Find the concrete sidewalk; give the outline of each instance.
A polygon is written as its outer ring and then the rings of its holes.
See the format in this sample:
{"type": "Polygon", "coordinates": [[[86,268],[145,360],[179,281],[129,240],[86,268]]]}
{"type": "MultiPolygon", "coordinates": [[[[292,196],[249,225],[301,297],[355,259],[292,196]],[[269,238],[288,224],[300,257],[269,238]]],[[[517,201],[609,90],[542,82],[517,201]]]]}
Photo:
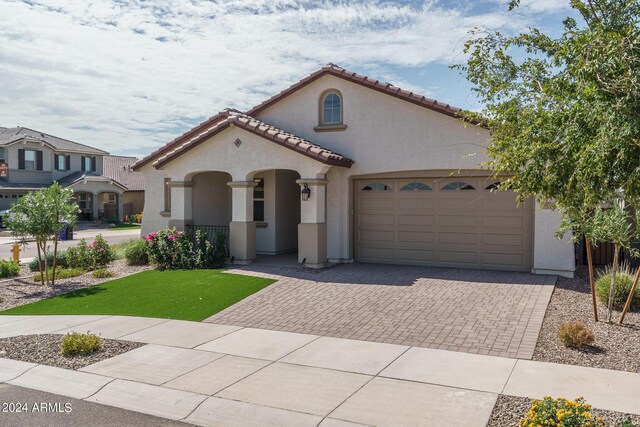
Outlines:
{"type": "Polygon", "coordinates": [[[205,426],[277,425],[282,426],[424,425],[485,426],[499,394],[536,398],[546,395],[570,398],[582,396],[596,408],[639,414],[640,374],[395,345],[276,331],[172,320],[109,316],[0,316],[0,337],[28,334],[88,330],[104,337],[144,342],[148,345],[75,371],[4,359],[0,359],[0,382],[205,426]]]}

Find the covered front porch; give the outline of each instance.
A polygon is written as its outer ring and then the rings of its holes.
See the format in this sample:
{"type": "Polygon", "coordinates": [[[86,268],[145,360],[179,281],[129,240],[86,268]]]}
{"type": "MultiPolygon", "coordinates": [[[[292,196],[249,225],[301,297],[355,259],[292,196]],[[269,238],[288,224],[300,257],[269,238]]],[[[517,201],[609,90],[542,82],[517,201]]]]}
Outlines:
{"type": "Polygon", "coordinates": [[[92,177],[83,177],[67,186],[74,191],[74,198],[79,207],[78,218],[81,221],[123,220],[123,194],[126,189],[121,184],[103,177],[92,177]]]}
{"type": "Polygon", "coordinates": [[[277,258],[287,257],[287,263],[302,263],[311,267],[322,267],[326,262],[326,228],[323,215],[325,207],[324,181],[316,179],[302,179],[299,172],[289,169],[272,169],[252,172],[245,181],[234,181],[230,173],[219,171],[205,171],[192,174],[184,181],[167,181],[166,185],[171,201],[169,226],[184,230],[191,234],[200,229],[206,233],[210,241],[214,241],[219,233],[226,234],[229,259],[235,263],[245,264],[259,260],[264,263],[277,258]]]}

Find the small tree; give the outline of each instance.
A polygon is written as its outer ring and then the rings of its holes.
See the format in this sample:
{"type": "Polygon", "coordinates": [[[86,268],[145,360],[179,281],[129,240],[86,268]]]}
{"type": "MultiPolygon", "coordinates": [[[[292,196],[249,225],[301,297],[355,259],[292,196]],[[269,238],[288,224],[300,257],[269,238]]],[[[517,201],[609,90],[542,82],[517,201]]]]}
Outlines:
{"type": "Polygon", "coordinates": [[[29,239],[35,239],[38,252],[38,261],[42,285],[47,284],[55,285],[56,262],[59,234],[65,227],[65,223],[72,228],[77,220],[78,206],[73,199],[73,190],[62,187],[56,182],[50,187],[37,191],[28,193],[17,201],[12,207],[10,211],[4,215],[3,221],[17,239],[24,244],[29,239]],[[50,281],[48,260],[50,253],[49,244],[52,240],[54,244],[53,255],[52,275],[50,281]]]}

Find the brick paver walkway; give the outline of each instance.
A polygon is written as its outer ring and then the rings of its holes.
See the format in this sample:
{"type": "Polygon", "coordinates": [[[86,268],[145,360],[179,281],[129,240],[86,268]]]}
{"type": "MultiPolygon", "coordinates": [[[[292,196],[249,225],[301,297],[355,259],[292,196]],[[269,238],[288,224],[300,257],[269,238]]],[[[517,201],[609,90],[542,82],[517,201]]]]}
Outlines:
{"type": "Polygon", "coordinates": [[[229,271],[244,274],[275,278],[279,281],[204,321],[209,322],[320,335],[510,357],[531,359],[556,277],[523,273],[437,268],[360,264],[342,265],[317,272],[301,271],[295,268],[277,267],[256,264],[229,271]]]}

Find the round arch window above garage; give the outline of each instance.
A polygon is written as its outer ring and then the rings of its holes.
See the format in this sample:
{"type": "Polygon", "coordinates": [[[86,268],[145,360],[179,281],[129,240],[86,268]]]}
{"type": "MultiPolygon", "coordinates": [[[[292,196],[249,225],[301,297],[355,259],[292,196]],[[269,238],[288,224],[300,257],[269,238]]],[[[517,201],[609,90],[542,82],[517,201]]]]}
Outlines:
{"type": "Polygon", "coordinates": [[[331,88],[323,91],[320,96],[318,102],[318,126],[313,128],[317,132],[344,131],[347,127],[344,121],[344,99],[342,93],[336,89],[331,88]]]}

